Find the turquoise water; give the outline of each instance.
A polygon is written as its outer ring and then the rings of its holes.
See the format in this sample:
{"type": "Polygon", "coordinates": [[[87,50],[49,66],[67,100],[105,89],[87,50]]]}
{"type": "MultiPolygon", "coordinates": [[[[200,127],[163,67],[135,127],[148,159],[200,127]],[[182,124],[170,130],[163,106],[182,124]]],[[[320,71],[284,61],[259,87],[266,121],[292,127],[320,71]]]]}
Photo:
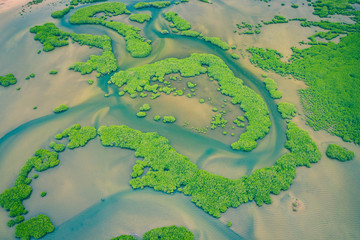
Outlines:
{"type": "MultiPolygon", "coordinates": [[[[142,131],[155,131],[169,139],[172,146],[179,152],[185,155],[201,169],[234,179],[260,168],[272,165],[285,152],[285,123],[277,112],[275,103],[266,91],[260,77],[230,58],[229,54],[199,40],[175,35],[162,36],[158,31],[166,26],[161,16],[163,10],[151,10],[154,19],[144,27],[143,36],[152,40],[153,53],[145,59],[134,59],[125,51],[123,39],[111,30],[93,25],[74,26],[67,24],[68,16],[60,21],[48,17],[55,8],[47,6],[39,7],[23,18],[11,13],[2,14],[0,24],[0,51],[0,75],[12,72],[19,78],[18,84],[7,89],[0,88],[0,186],[0,192],[12,185],[21,166],[38,148],[46,147],[56,133],[76,123],[95,126],[124,124],[142,131]],[[73,62],[86,60],[90,54],[99,54],[99,50],[73,45],[56,49],[52,52],[37,54],[41,46],[28,31],[29,27],[47,22],[55,22],[61,29],[78,33],[107,34],[113,39],[113,45],[121,70],[171,57],[186,57],[195,52],[211,53],[221,57],[238,77],[263,97],[269,108],[272,125],[270,132],[250,154],[230,150],[231,137],[222,135],[220,130],[203,135],[178,125],[166,125],[160,122],[154,122],[152,118],[140,119],[135,115],[140,105],[148,100],[116,96],[115,88],[107,86],[108,76],[103,77],[92,86],[87,85],[87,79],[95,79],[95,74],[85,76],[66,70],[73,62]],[[56,115],[51,110],[63,102],[71,106],[67,112],[56,115]],[[33,71],[37,77],[28,81],[23,78],[33,71]],[[52,77],[47,73],[52,69],[59,69],[58,75],[52,77]],[[107,98],[102,95],[109,92],[111,96],[107,98]],[[21,85],[20,92],[14,89],[21,85]],[[38,110],[31,109],[36,105],[38,110]]],[[[194,205],[188,197],[178,193],[170,195],[148,189],[134,191],[128,184],[132,167],[136,159],[132,151],[102,147],[98,139],[93,140],[84,148],[66,151],[60,155],[60,165],[43,173],[32,183],[33,191],[32,198],[23,202],[29,211],[27,218],[41,214],[49,215],[57,230],[43,239],[107,239],[122,234],[141,235],[152,228],[174,224],[186,226],[195,234],[196,239],[360,239],[360,209],[357,202],[360,197],[359,187],[360,151],[358,146],[342,143],[339,139],[322,132],[309,131],[323,153],[328,143],[339,143],[356,152],[355,158],[352,162],[341,163],[324,158],[310,169],[301,168],[290,190],[273,197],[273,204],[260,207],[251,202],[234,209],[230,209],[219,219],[213,218],[194,205]],[[291,209],[291,197],[300,199],[305,207],[294,214],[291,209]],[[40,191],[48,191],[46,198],[40,197],[40,191]],[[231,228],[225,227],[228,221],[234,222],[231,228]]],[[[209,11],[206,17],[193,16],[192,27],[206,30],[208,36],[218,36],[230,42],[236,41],[229,23],[238,17],[236,9],[243,8],[241,17],[250,21],[254,12],[259,9],[269,17],[277,10],[263,8],[260,1],[214,1],[213,6],[194,1],[189,3],[176,5],[170,8],[190,20],[192,12],[198,10],[209,11]],[[231,30],[217,31],[228,26],[231,30]]],[[[198,97],[192,102],[185,97],[173,97],[162,96],[156,100],[163,109],[154,109],[149,113],[154,115],[158,111],[172,111],[183,114],[183,118],[200,125],[190,111],[184,108],[186,100],[201,113],[206,113],[206,106],[198,104],[198,97]]],[[[13,230],[6,226],[7,212],[0,210],[0,239],[13,239],[13,230]]],[[[225,98],[212,89],[199,89],[196,96],[210,96],[220,101],[225,98]]],[[[209,84],[205,78],[198,78],[198,83],[201,88],[209,84]]],[[[230,109],[235,114],[243,114],[237,105],[230,109]]],[[[308,129],[298,117],[299,126],[308,129]]]]}

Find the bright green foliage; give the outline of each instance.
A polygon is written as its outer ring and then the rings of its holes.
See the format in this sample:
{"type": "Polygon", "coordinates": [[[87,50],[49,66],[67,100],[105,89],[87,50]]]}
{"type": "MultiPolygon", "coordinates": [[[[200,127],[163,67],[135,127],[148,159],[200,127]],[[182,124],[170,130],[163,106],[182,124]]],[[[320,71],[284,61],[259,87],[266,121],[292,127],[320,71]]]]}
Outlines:
{"type": "Polygon", "coordinates": [[[0,85],[6,87],[10,85],[13,85],[17,83],[17,80],[13,74],[8,74],[4,76],[0,76],[0,85]]]}
{"type": "Polygon", "coordinates": [[[141,108],[140,106],[140,111],[149,111],[151,108],[152,107],[148,104],[143,104],[141,108]]]}
{"type": "Polygon", "coordinates": [[[290,152],[278,159],[274,166],[256,170],[249,176],[244,176],[239,179],[233,180],[201,170],[186,157],[176,152],[169,144],[168,140],[153,132],[147,133],[143,133],[125,126],[103,126],[98,129],[101,141],[104,146],[115,146],[135,150],[135,156],[145,158],[141,161],[137,161],[133,168],[132,177],[130,184],[134,189],[150,187],[157,191],[162,191],[170,194],[176,190],[183,191],[185,195],[190,195],[194,203],[212,216],[219,217],[221,212],[225,212],[230,207],[237,207],[243,203],[254,200],[260,207],[263,203],[270,204],[271,202],[270,193],[279,194],[281,190],[287,190],[296,176],[296,166],[305,166],[310,167],[310,163],[317,163],[320,159],[321,155],[316,146],[306,131],[299,129],[295,123],[289,123],[286,134],[288,139],[285,146],[290,152]],[[144,175],[144,168],[150,168],[144,175]]]}
{"type": "Polygon", "coordinates": [[[163,30],[161,30],[161,34],[166,35],[164,34],[169,34],[169,31],[165,29],[163,30]]]}
{"type": "Polygon", "coordinates": [[[287,119],[291,119],[295,116],[296,112],[296,110],[295,106],[291,103],[284,102],[280,102],[279,104],[278,102],[278,110],[281,114],[282,118],[287,119]]]}
{"type": "Polygon", "coordinates": [[[234,59],[239,59],[240,57],[238,54],[234,53],[230,55],[232,56],[231,57],[234,59]]]}
{"type": "Polygon", "coordinates": [[[204,103],[206,101],[204,99],[200,99],[199,101],[200,103],[204,103]]]}
{"type": "Polygon", "coordinates": [[[94,16],[99,13],[103,12],[109,15],[111,14],[115,16],[123,14],[128,14],[130,13],[126,8],[125,4],[118,2],[114,2],[110,3],[104,3],[96,5],[93,5],[79,9],[75,13],[70,16],[69,22],[72,24],[93,24],[102,25],[108,28],[115,30],[119,34],[125,38],[127,51],[131,54],[131,56],[140,58],[150,55],[151,51],[151,46],[144,38],[139,35],[140,29],[120,22],[115,22],[107,21],[102,18],[95,18],[94,16]]]}
{"type": "MultiPolygon", "coordinates": [[[[151,230],[147,232],[143,235],[143,240],[156,240],[160,239],[165,240],[194,240],[194,235],[188,230],[184,227],[178,227],[174,225],[173,226],[167,227],[156,228],[151,230]]],[[[137,239],[130,235],[121,235],[121,236],[110,239],[112,240],[135,240],[137,239]]]]}
{"type": "Polygon", "coordinates": [[[276,15],[275,15],[273,19],[271,21],[263,22],[265,25],[273,24],[284,23],[288,23],[288,19],[287,21],[286,18],[282,16],[276,15]]]}
{"type": "Polygon", "coordinates": [[[41,197],[44,197],[48,194],[46,193],[48,192],[45,191],[41,192],[40,196],[41,194],[41,197]]]}
{"type": "Polygon", "coordinates": [[[32,168],[35,168],[36,171],[41,172],[47,170],[48,168],[52,168],[57,166],[59,164],[58,155],[56,152],[51,152],[47,150],[41,149],[40,149],[35,152],[35,156],[31,158],[28,159],[26,163],[22,168],[20,172],[19,176],[16,180],[15,185],[17,185],[17,183],[27,183],[28,180],[26,179],[28,175],[32,168]]]}
{"type": "Polygon", "coordinates": [[[56,70],[50,70],[49,74],[54,75],[58,73],[58,71],[56,70]]]}
{"type": "Polygon", "coordinates": [[[178,90],[176,90],[176,94],[179,96],[181,96],[185,93],[180,89],[178,90]]]}
{"type": "Polygon", "coordinates": [[[225,42],[223,42],[220,38],[216,37],[209,37],[203,36],[202,39],[203,39],[208,42],[209,42],[214,45],[219,47],[223,50],[227,50],[229,49],[229,45],[225,42]]]}
{"type": "Polygon", "coordinates": [[[65,8],[62,10],[58,10],[51,13],[51,17],[56,18],[61,18],[70,12],[71,8],[72,9],[74,8],[71,6],[66,8],[65,8]]]}
{"type": "Polygon", "coordinates": [[[150,14],[133,14],[128,18],[132,21],[134,21],[140,23],[144,23],[146,21],[150,21],[152,17],[151,16],[150,14]]]}
{"type": "Polygon", "coordinates": [[[266,84],[266,88],[269,92],[272,98],[274,99],[278,99],[282,98],[282,93],[276,89],[278,89],[278,87],[276,83],[273,79],[269,78],[265,78],[267,79],[264,79],[264,83],[266,84]]]}
{"type": "Polygon", "coordinates": [[[211,126],[212,124],[211,129],[213,130],[217,128],[217,127],[221,127],[224,128],[227,123],[227,122],[228,121],[223,118],[221,113],[218,113],[220,114],[216,114],[213,118],[212,116],[211,126]]]}
{"type": "MultiPolygon", "coordinates": [[[[263,26],[260,24],[254,26],[248,23],[244,22],[241,23],[243,24],[236,24],[237,28],[240,30],[245,30],[241,32],[239,30],[238,34],[240,35],[245,34],[255,34],[253,33],[259,34],[261,32],[260,29],[263,26]]],[[[233,49],[237,48],[235,47],[237,46],[232,46],[233,49]],[[236,48],[233,48],[234,47],[236,48]]],[[[235,33],[238,31],[236,30],[233,32],[235,33]]]]}
{"type": "Polygon", "coordinates": [[[161,118],[161,116],[159,115],[155,115],[154,117],[154,121],[159,121],[161,118]]]}
{"type": "Polygon", "coordinates": [[[88,74],[95,70],[99,73],[104,74],[108,74],[118,69],[116,59],[112,51],[111,40],[108,36],[105,35],[101,36],[85,34],[71,34],[71,38],[75,41],[79,43],[80,45],[84,45],[93,46],[98,48],[103,49],[103,54],[99,56],[95,55],[91,55],[89,60],[86,62],[80,62],[76,63],[72,66],[69,67],[69,69],[79,72],[83,75],[88,74]]]}
{"type": "Polygon", "coordinates": [[[136,238],[130,235],[121,235],[121,236],[110,239],[112,240],[136,240],[136,238]]]}
{"type": "Polygon", "coordinates": [[[166,123],[172,123],[176,121],[176,118],[172,116],[164,116],[163,118],[163,122],[166,123]]]}
{"type": "Polygon", "coordinates": [[[15,217],[15,223],[19,223],[24,221],[25,220],[24,216],[20,215],[22,216],[19,216],[15,217]]]}
{"type": "Polygon", "coordinates": [[[26,199],[31,195],[32,189],[31,187],[25,184],[16,184],[18,185],[5,190],[0,195],[0,206],[6,210],[9,211],[9,216],[11,217],[15,217],[27,213],[27,211],[24,206],[23,207],[22,201],[26,199]]]}
{"type": "Polygon", "coordinates": [[[195,84],[189,81],[188,83],[187,81],[187,86],[188,88],[192,88],[196,87],[197,84],[195,84]]]}
{"type": "Polygon", "coordinates": [[[329,158],[338,160],[339,161],[343,161],[341,162],[352,160],[354,157],[354,152],[351,151],[341,147],[341,146],[334,144],[329,144],[329,145],[326,151],[326,154],[329,158]]]}
{"type": "Polygon", "coordinates": [[[53,109],[54,114],[55,113],[59,113],[67,111],[69,108],[67,105],[63,104],[62,104],[57,107],[53,109]]]}
{"type": "Polygon", "coordinates": [[[250,58],[251,63],[265,70],[272,70],[282,75],[286,73],[288,69],[288,65],[279,59],[283,57],[282,54],[275,50],[269,49],[255,48],[251,47],[246,50],[252,54],[251,60],[250,58]]]}
{"type": "Polygon", "coordinates": [[[99,73],[104,74],[108,74],[117,69],[117,64],[115,56],[112,52],[111,39],[107,36],[98,36],[86,34],[82,34],[68,33],[60,30],[52,23],[45,23],[44,25],[32,27],[29,32],[36,34],[34,39],[40,41],[43,45],[43,49],[45,52],[52,51],[55,47],[59,47],[63,46],[68,45],[68,38],[71,37],[73,41],[77,42],[81,45],[93,46],[104,50],[103,54],[99,56],[91,55],[89,60],[86,62],[79,62],[69,68],[75,71],[81,72],[81,74],[86,74],[90,73],[95,70],[99,73]]]}
{"type": "Polygon", "coordinates": [[[14,186],[8,189],[4,190],[0,195],[0,206],[9,212],[9,217],[16,217],[27,213],[27,211],[23,205],[22,201],[30,197],[32,190],[31,186],[27,186],[31,183],[31,178],[27,177],[34,167],[37,172],[48,170],[46,169],[54,167],[59,164],[58,156],[56,152],[52,152],[42,149],[40,149],[35,152],[35,156],[28,159],[25,164],[21,169],[15,182],[14,186]]]}
{"type": "Polygon", "coordinates": [[[176,12],[168,12],[164,14],[164,18],[168,21],[173,23],[176,29],[180,30],[178,31],[182,31],[189,30],[191,28],[191,24],[184,19],[180,18],[176,12]]]}
{"type": "Polygon", "coordinates": [[[56,140],[61,140],[63,138],[62,134],[56,134],[55,137],[56,140]]]}
{"type": "Polygon", "coordinates": [[[97,2],[108,1],[106,0],[71,0],[70,5],[75,6],[77,6],[79,4],[92,3],[97,2]]]}
{"type": "Polygon", "coordinates": [[[181,77],[191,77],[206,73],[219,83],[221,93],[232,98],[231,102],[234,104],[239,104],[245,113],[246,118],[250,121],[245,132],[241,135],[238,141],[232,144],[232,148],[238,150],[250,151],[257,146],[256,140],[261,139],[269,132],[269,128],[271,124],[268,114],[267,106],[261,97],[248,87],[244,86],[242,80],[236,78],[232,72],[224,62],[219,57],[209,54],[193,54],[189,57],[184,59],[170,58],[142,66],[118,72],[112,76],[109,82],[116,84],[119,88],[123,87],[123,91],[132,94],[137,93],[140,86],[143,90],[157,94],[158,84],[151,84],[155,77],[155,81],[163,82],[165,75],[176,73],[180,73],[181,77]]]}
{"type": "Polygon", "coordinates": [[[249,48],[248,51],[253,55],[250,62],[266,70],[272,70],[282,75],[290,74],[299,79],[303,79],[309,87],[305,89],[300,90],[300,94],[308,124],[316,130],[322,129],[327,131],[340,137],[345,141],[352,141],[358,144],[360,143],[360,106],[358,103],[358,97],[360,94],[360,60],[358,56],[360,55],[360,33],[349,34],[349,35],[341,39],[340,43],[337,44],[330,42],[326,45],[317,45],[301,50],[293,48],[292,63],[286,63],[280,60],[281,55],[274,50],[266,50],[259,48],[249,48]]]}
{"type": "Polygon", "coordinates": [[[244,117],[240,116],[238,118],[233,121],[236,125],[238,127],[244,127],[245,125],[243,122],[245,121],[244,117]]]}
{"type": "Polygon", "coordinates": [[[231,227],[232,226],[232,222],[230,221],[227,223],[227,227],[231,227]]]}
{"type": "Polygon", "coordinates": [[[294,8],[298,8],[298,5],[296,4],[292,4],[291,7],[294,8]]]}
{"type": "Polygon", "coordinates": [[[217,112],[219,110],[215,107],[213,108],[212,109],[213,112],[217,112]]]}
{"type": "Polygon", "coordinates": [[[168,240],[194,240],[194,234],[184,227],[178,227],[174,225],[173,226],[157,228],[151,230],[147,232],[143,235],[143,240],[153,240],[157,239],[168,240]]]}
{"type": "Polygon", "coordinates": [[[137,117],[142,118],[146,116],[148,114],[145,112],[140,112],[142,111],[138,112],[137,115],[136,113],[137,117]]]}
{"type": "Polygon", "coordinates": [[[65,129],[61,134],[63,139],[64,138],[68,137],[69,139],[69,144],[68,142],[67,146],[69,149],[73,149],[81,146],[82,147],[86,145],[88,141],[95,138],[97,136],[96,129],[93,127],[88,126],[82,127],[78,124],[76,124],[71,127],[67,129],[65,129]]]}
{"type": "Polygon", "coordinates": [[[135,4],[134,8],[137,9],[148,8],[152,7],[157,8],[163,8],[167,7],[171,4],[170,1],[157,1],[155,2],[140,2],[136,4],[135,4]]]}
{"type": "MultiPolygon", "coordinates": [[[[32,189],[29,185],[32,180],[28,175],[34,168],[38,173],[59,165],[58,154],[55,152],[51,152],[48,150],[40,149],[35,152],[34,157],[29,158],[21,169],[15,182],[13,187],[5,190],[0,195],[0,206],[9,212],[9,217],[15,217],[15,220],[10,220],[8,223],[9,227],[19,223],[16,228],[15,236],[22,239],[30,239],[31,237],[40,238],[46,234],[53,231],[55,229],[47,216],[41,215],[37,217],[21,223],[24,219],[23,215],[28,213],[23,204],[24,200],[30,197],[32,189]]],[[[57,134],[57,139],[61,139],[64,137],[69,137],[70,143],[68,144],[68,148],[72,148],[85,145],[91,138],[95,138],[97,134],[96,128],[90,127],[82,127],[79,125],[75,125],[70,128],[65,130],[62,134],[57,134]]],[[[53,141],[49,146],[59,152],[64,150],[65,146],[62,144],[57,144],[53,141]]],[[[38,174],[34,174],[33,177],[35,180],[38,176],[38,174]]],[[[46,192],[42,192],[41,195],[43,198],[46,194],[46,192]]]]}
{"type": "Polygon", "coordinates": [[[31,0],[33,1],[29,1],[26,5],[28,7],[33,6],[31,5],[36,5],[43,2],[45,0],[31,0]]]}
{"type": "Polygon", "coordinates": [[[61,152],[65,150],[65,145],[62,144],[58,144],[54,142],[51,142],[49,145],[50,148],[57,152],[61,152]]]}
{"type": "Polygon", "coordinates": [[[48,233],[49,233],[53,232],[55,228],[50,220],[47,216],[41,214],[36,217],[34,217],[28,220],[18,224],[16,227],[15,234],[16,237],[21,239],[22,240],[30,240],[31,237],[38,239],[44,236],[48,233]]]}
{"type": "Polygon", "coordinates": [[[199,37],[200,33],[195,31],[189,30],[185,31],[182,31],[181,34],[183,36],[196,37],[194,38],[199,37]]]}
{"type": "Polygon", "coordinates": [[[91,86],[94,82],[94,80],[90,79],[88,81],[89,86],[90,84],[91,86]]]}
{"type": "Polygon", "coordinates": [[[30,73],[29,76],[30,78],[34,78],[35,76],[35,74],[34,73],[30,73]]]}
{"type": "Polygon", "coordinates": [[[360,3],[360,1],[358,0],[318,0],[312,3],[314,7],[314,15],[318,15],[320,17],[328,17],[329,15],[333,15],[337,14],[342,15],[352,15],[350,10],[352,10],[355,8],[349,4],[360,3]]]}
{"type": "Polygon", "coordinates": [[[30,27],[30,32],[36,34],[34,38],[36,40],[40,41],[43,45],[43,51],[47,52],[51,51],[55,49],[55,47],[60,47],[65,46],[69,44],[68,41],[69,34],[59,29],[52,23],[45,23],[44,25],[40,26],[35,26],[31,28],[30,27]]]}
{"type": "Polygon", "coordinates": [[[191,28],[191,24],[187,21],[184,19],[180,18],[176,12],[168,12],[164,14],[164,18],[168,21],[173,23],[169,26],[172,27],[176,27],[172,29],[172,32],[177,33],[178,31],[182,31],[181,35],[186,36],[192,37],[196,37],[200,39],[202,39],[224,50],[228,50],[229,49],[229,45],[225,42],[223,42],[220,38],[216,37],[208,37],[204,36],[198,32],[189,30],[191,28]]]}
{"type": "Polygon", "coordinates": [[[16,224],[15,220],[12,219],[8,221],[7,225],[8,227],[12,227],[16,225],[16,224]]]}

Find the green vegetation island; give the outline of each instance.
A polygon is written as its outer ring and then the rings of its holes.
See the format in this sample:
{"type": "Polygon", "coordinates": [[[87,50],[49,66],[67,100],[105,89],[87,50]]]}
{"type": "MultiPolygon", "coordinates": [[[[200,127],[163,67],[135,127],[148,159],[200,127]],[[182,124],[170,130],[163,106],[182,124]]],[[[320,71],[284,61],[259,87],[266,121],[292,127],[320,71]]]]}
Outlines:
{"type": "MultiPolygon", "coordinates": [[[[135,189],[152,188],[156,191],[161,191],[166,193],[181,192],[186,195],[192,196],[191,201],[206,212],[215,217],[219,218],[221,213],[226,211],[230,207],[235,208],[246,202],[253,201],[259,206],[273,203],[269,194],[278,194],[282,191],[288,190],[296,175],[296,167],[303,166],[309,167],[320,160],[321,154],[316,145],[307,132],[298,128],[295,123],[291,122],[288,125],[286,147],[290,152],[278,159],[274,166],[257,170],[248,176],[244,176],[236,180],[232,180],[200,169],[185,156],[180,154],[170,145],[168,140],[154,132],[144,133],[124,125],[120,126],[102,126],[97,129],[90,126],[81,127],[78,123],[54,136],[57,141],[68,139],[67,148],[72,149],[83,147],[91,140],[99,136],[103,146],[124,148],[134,150],[137,158],[142,157],[143,161],[137,161],[131,174],[130,186],[135,189]],[[145,174],[144,168],[150,168],[145,174]]],[[[42,172],[59,165],[59,156],[57,152],[65,151],[65,146],[53,141],[49,146],[54,149],[61,147],[61,150],[54,152],[44,149],[36,150],[34,157],[29,158],[19,173],[13,186],[0,194],[0,206],[9,212],[11,219],[7,225],[12,226],[16,225],[15,236],[24,239],[32,237],[39,238],[54,230],[54,226],[47,216],[41,215],[24,221],[24,216],[29,212],[22,203],[32,195],[32,179],[28,177],[33,168],[38,172],[42,172]],[[19,217],[23,221],[16,221],[19,217]],[[39,226],[34,228],[34,224],[39,226]]],[[[164,122],[170,122],[175,121],[172,116],[164,116],[164,122]]],[[[48,194],[43,191],[40,196],[44,197],[48,194]]]]}
{"type": "Polygon", "coordinates": [[[326,151],[326,154],[329,158],[338,160],[339,161],[343,162],[351,160],[354,158],[354,152],[353,152],[342,147],[338,145],[334,144],[329,144],[326,151]]]}

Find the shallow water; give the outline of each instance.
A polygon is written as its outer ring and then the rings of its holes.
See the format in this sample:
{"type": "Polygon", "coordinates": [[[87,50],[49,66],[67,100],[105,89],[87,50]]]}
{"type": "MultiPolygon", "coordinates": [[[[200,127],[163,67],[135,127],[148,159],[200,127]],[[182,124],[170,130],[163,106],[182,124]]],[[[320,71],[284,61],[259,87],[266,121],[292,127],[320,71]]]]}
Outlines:
{"type": "MultiPolygon", "coordinates": [[[[89,25],[73,26],[68,23],[68,15],[62,20],[51,19],[49,15],[54,9],[63,8],[46,5],[33,8],[32,12],[21,18],[16,12],[0,14],[0,52],[0,75],[12,72],[18,77],[18,85],[0,89],[0,155],[0,192],[12,185],[20,168],[37,149],[46,147],[56,133],[76,123],[83,125],[119,125],[124,124],[142,131],[155,131],[169,139],[172,146],[179,152],[185,155],[201,169],[233,179],[250,174],[256,169],[273,165],[280,156],[288,151],[284,148],[286,126],[276,109],[276,105],[265,89],[260,76],[262,71],[251,66],[245,57],[238,61],[231,59],[229,52],[245,53],[244,49],[249,46],[271,47],[277,49],[285,55],[291,54],[290,48],[311,34],[314,30],[300,27],[295,23],[264,26],[260,35],[248,36],[234,34],[235,24],[244,21],[255,24],[262,20],[269,20],[276,14],[291,17],[305,16],[309,19],[318,19],[304,6],[297,10],[290,8],[290,4],[280,8],[281,1],[272,1],[269,8],[265,2],[246,0],[215,1],[212,5],[194,1],[172,6],[163,10],[154,9],[143,11],[135,11],[131,4],[129,8],[132,12],[151,12],[153,19],[146,25],[134,24],[144,30],[140,33],[152,41],[153,53],[145,59],[134,59],[125,50],[125,40],[113,31],[100,26],[89,25]],[[205,75],[190,79],[198,84],[195,97],[163,95],[155,100],[117,96],[116,88],[107,86],[108,75],[95,81],[94,85],[88,86],[87,79],[96,79],[95,74],[82,76],[66,69],[74,62],[87,60],[90,54],[101,54],[98,49],[78,46],[74,43],[47,53],[36,54],[41,46],[28,31],[29,27],[51,21],[65,31],[109,35],[121,70],[171,57],[187,57],[194,52],[211,53],[220,56],[237,76],[263,97],[269,108],[272,125],[270,132],[251,153],[232,151],[228,145],[244,130],[236,128],[234,137],[221,135],[223,130],[209,131],[206,135],[195,132],[191,127],[204,127],[210,124],[213,104],[220,103],[227,98],[216,92],[216,82],[210,82],[205,75]],[[225,52],[203,41],[172,34],[164,36],[158,32],[168,26],[160,14],[172,10],[191,22],[193,30],[201,31],[208,36],[217,36],[241,48],[225,52]],[[152,121],[152,117],[157,114],[174,114],[177,118],[175,125],[152,121]],[[147,118],[141,119],[135,117],[139,107],[147,101],[152,107],[147,118]],[[71,106],[67,112],[56,115],[51,112],[53,108],[63,103],[71,106]],[[200,104],[198,99],[212,97],[213,103],[200,104]],[[24,80],[31,71],[37,75],[34,79],[24,80]],[[53,76],[47,73],[53,68],[60,72],[53,76]],[[191,122],[187,128],[181,127],[185,121],[191,122]],[[103,95],[109,92],[111,96],[106,99],[103,95]],[[198,13],[206,10],[206,16],[198,13]],[[15,90],[20,85],[21,91],[15,90]]],[[[56,227],[56,231],[43,239],[107,239],[122,234],[130,234],[138,236],[153,228],[173,224],[187,226],[199,239],[360,239],[360,208],[357,203],[360,193],[358,188],[360,164],[360,148],[321,131],[315,133],[304,123],[303,114],[293,119],[299,126],[309,132],[323,154],[329,143],[338,143],[355,152],[355,160],[345,163],[330,160],[323,156],[321,161],[310,169],[300,168],[294,183],[289,190],[273,197],[273,204],[258,207],[253,203],[247,203],[235,209],[230,209],[217,220],[194,205],[188,197],[178,193],[170,195],[148,189],[133,191],[129,185],[131,169],[136,159],[133,151],[102,147],[98,138],[92,141],[84,148],[68,150],[60,154],[60,166],[42,173],[32,184],[33,190],[32,198],[23,202],[30,211],[27,218],[43,213],[50,217],[56,227]],[[291,195],[304,202],[304,208],[294,214],[291,209],[291,195]],[[39,197],[43,190],[49,194],[44,198],[39,197]],[[229,220],[234,224],[231,228],[225,226],[229,220]]],[[[302,82],[268,74],[277,81],[284,96],[282,100],[294,103],[301,112],[301,106],[296,90],[304,86],[302,82]]],[[[6,211],[0,210],[0,239],[13,239],[13,230],[5,226],[8,219],[6,211]]],[[[228,103],[226,109],[228,119],[244,114],[238,107],[228,103]]],[[[189,80],[183,77],[182,83],[172,84],[179,86],[189,80]]],[[[232,132],[229,123],[225,131],[232,132]]]]}

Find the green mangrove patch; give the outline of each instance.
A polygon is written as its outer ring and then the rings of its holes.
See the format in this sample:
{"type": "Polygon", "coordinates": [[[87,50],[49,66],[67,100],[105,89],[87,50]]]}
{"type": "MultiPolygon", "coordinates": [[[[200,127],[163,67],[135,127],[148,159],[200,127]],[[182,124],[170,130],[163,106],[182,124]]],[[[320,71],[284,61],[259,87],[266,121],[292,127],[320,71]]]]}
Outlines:
{"type": "Polygon", "coordinates": [[[108,74],[114,71],[118,68],[116,59],[113,53],[111,43],[111,39],[105,35],[101,36],[86,34],[82,34],[68,33],[63,31],[59,29],[52,23],[46,23],[43,25],[35,26],[30,28],[30,32],[36,34],[34,39],[40,41],[43,45],[43,49],[46,53],[55,49],[55,47],[60,47],[68,45],[70,43],[68,41],[69,37],[75,42],[77,42],[81,45],[86,45],[95,47],[103,49],[103,54],[99,56],[91,55],[89,60],[86,62],[78,62],[68,68],[70,69],[79,72],[82,74],[89,74],[95,70],[100,74],[108,74]]]}
{"type": "Polygon", "coordinates": [[[53,109],[54,114],[55,113],[59,113],[67,111],[69,108],[67,105],[63,104],[62,104],[57,107],[53,109]]]}
{"type": "Polygon", "coordinates": [[[21,238],[21,240],[30,240],[32,236],[33,237],[37,239],[41,238],[47,234],[53,232],[55,228],[49,218],[45,215],[40,214],[36,217],[34,217],[30,219],[20,223],[16,226],[15,235],[17,238],[21,238]]]}
{"type": "Polygon", "coordinates": [[[154,2],[139,2],[134,5],[135,10],[136,9],[151,8],[164,8],[170,6],[170,1],[156,1],[154,2]]]}
{"type": "Polygon", "coordinates": [[[351,160],[354,158],[354,152],[353,152],[342,147],[338,145],[334,144],[329,144],[327,150],[326,149],[326,154],[329,158],[338,160],[339,161],[343,162],[351,160]]]}
{"type": "MultiPolygon", "coordinates": [[[[155,228],[147,232],[145,232],[142,239],[145,240],[153,240],[157,239],[172,240],[194,240],[194,234],[186,228],[184,227],[180,227],[173,225],[174,226],[165,227],[155,228]]],[[[121,235],[121,236],[110,239],[112,240],[136,240],[136,238],[130,235],[121,235]]]]}
{"type": "Polygon", "coordinates": [[[103,18],[96,18],[95,15],[101,13],[105,13],[110,16],[110,15],[115,16],[123,14],[130,14],[125,5],[125,4],[118,2],[113,2],[109,3],[104,3],[90,6],[79,9],[73,14],[70,16],[69,23],[78,25],[83,24],[92,24],[101,25],[116,31],[119,35],[123,36],[126,42],[126,50],[130,53],[132,57],[139,58],[145,57],[150,55],[152,49],[150,43],[140,36],[140,29],[123,23],[121,22],[107,21],[103,18]]]}
{"type": "Polygon", "coordinates": [[[190,30],[189,29],[191,28],[191,24],[189,22],[182,18],[178,16],[178,13],[174,12],[168,12],[164,14],[164,18],[168,21],[173,23],[173,26],[180,31],[190,30]]]}
{"type": "Polygon", "coordinates": [[[296,78],[304,81],[309,87],[299,91],[307,120],[307,123],[316,130],[322,129],[327,131],[340,137],[345,141],[352,141],[359,145],[360,141],[360,106],[358,103],[358,97],[360,93],[360,60],[358,57],[360,54],[360,33],[349,33],[348,36],[341,38],[341,41],[337,44],[330,42],[325,45],[315,45],[305,49],[301,49],[292,48],[293,54],[289,62],[285,62],[281,61],[282,55],[275,50],[258,48],[249,48],[248,51],[252,54],[251,61],[253,64],[265,70],[271,70],[279,74],[284,75],[290,74],[296,78]]]}
{"type": "Polygon", "coordinates": [[[152,17],[151,16],[150,14],[132,14],[131,16],[130,14],[129,20],[134,21],[140,23],[144,23],[146,21],[150,21],[152,17]]]}
{"type": "Polygon", "coordinates": [[[186,195],[192,196],[192,202],[209,214],[216,217],[220,217],[220,213],[224,212],[230,207],[237,207],[244,203],[254,200],[259,207],[264,203],[269,204],[272,202],[270,194],[278,194],[283,190],[287,190],[291,185],[296,174],[296,167],[303,166],[310,167],[310,163],[317,163],[320,159],[321,155],[316,145],[307,132],[298,128],[295,123],[290,122],[286,133],[287,139],[285,146],[290,152],[284,155],[276,161],[274,166],[261,169],[255,171],[249,176],[244,176],[236,181],[201,170],[186,157],[178,153],[170,145],[168,140],[154,132],[144,133],[130,128],[126,126],[103,126],[98,129],[101,141],[104,146],[114,146],[134,150],[135,156],[145,158],[141,161],[137,161],[133,168],[132,179],[129,184],[135,189],[147,187],[153,188],[156,191],[162,191],[168,193],[176,191],[182,192],[186,195]],[[150,169],[144,174],[145,168],[150,169]]]}
{"type": "Polygon", "coordinates": [[[282,102],[278,103],[278,110],[280,113],[282,117],[282,118],[287,119],[291,119],[295,116],[296,112],[296,108],[295,108],[294,104],[285,102],[282,102]]]}
{"type": "Polygon", "coordinates": [[[7,86],[13,85],[17,83],[17,79],[16,78],[13,74],[9,73],[4,76],[0,76],[0,85],[4,87],[9,87],[7,86]]]}
{"type": "Polygon", "coordinates": [[[266,86],[266,88],[269,92],[271,97],[274,99],[278,99],[282,98],[282,92],[279,91],[276,82],[271,78],[265,78],[264,82],[266,86]]]}
{"type": "Polygon", "coordinates": [[[243,85],[243,81],[235,77],[233,73],[223,61],[217,56],[209,54],[193,54],[189,57],[184,59],[170,58],[124,71],[120,71],[114,74],[109,81],[121,88],[123,92],[135,97],[139,92],[146,91],[155,94],[159,94],[160,89],[158,84],[151,84],[155,81],[164,82],[164,76],[175,73],[179,73],[183,77],[192,77],[207,73],[209,77],[214,79],[218,82],[221,93],[232,98],[231,101],[232,104],[240,104],[240,108],[245,112],[245,116],[249,122],[245,133],[241,134],[238,141],[234,142],[231,147],[236,150],[250,151],[257,146],[256,140],[261,139],[268,133],[271,123],[268,114],[268,109],[263,99],[251,89],[243,85]]]}

